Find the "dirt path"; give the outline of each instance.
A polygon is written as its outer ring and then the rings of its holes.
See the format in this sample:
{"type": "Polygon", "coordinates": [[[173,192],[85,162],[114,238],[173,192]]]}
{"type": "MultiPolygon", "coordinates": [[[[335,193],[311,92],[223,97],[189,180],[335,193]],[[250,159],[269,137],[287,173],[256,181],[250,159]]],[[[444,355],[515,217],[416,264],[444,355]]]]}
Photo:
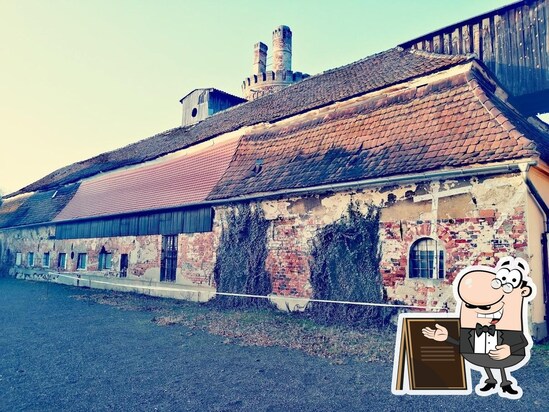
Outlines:
{"type": "Polygon", "coordinates": [[[480,398],[475,395],[442,397],[396,397],[390,393],[391,364],[351,361],[339,364],[295,350],[273,347],[251,347],[228,343],[226,339],[180,325],[160,326],[151,321],[155,314],[145,311],[124,311],[86,299],[75,299],[73,295],[85,295],[97,292],[68,287],[0,278],[0,411],[103,411],[107,410],[136,411],[338,411],[373,410],[511,410],[544,410],[549,403],[546,387],[549,369],[543,361],[535,359],[515,375],[526,391],[521,400],[513,402],[494,397],[480,398]]]}

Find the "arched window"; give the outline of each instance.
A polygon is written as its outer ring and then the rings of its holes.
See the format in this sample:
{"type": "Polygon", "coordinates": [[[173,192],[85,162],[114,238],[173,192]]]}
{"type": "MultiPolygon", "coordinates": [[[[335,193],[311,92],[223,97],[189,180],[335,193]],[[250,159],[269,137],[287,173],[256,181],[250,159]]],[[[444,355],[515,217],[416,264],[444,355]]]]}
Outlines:
{"type": "Polygon", "coordinates": [[[431,238],[423,238],[416,241],[411,247],[409,257],[409,278],[429,278],[440,279],[444,278],[444,252],[437,241],[431,238]]]}

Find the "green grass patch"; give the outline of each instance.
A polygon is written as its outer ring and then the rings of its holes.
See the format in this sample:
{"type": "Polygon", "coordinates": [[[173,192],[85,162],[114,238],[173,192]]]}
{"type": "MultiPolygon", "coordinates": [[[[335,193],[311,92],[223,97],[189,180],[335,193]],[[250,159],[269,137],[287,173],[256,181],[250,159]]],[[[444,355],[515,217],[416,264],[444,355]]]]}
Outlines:
{"type": "Polygon", "coordinates": [[[335,363],[342,363],[352,359],[361,362],[393,362],[394,327],[378,328],[359,328],[346,325],[329,325],[321,324],[303,314],[282,312],[267,308],[242,308],[237,310],[221,308],[210,304],[201,304],[176,300],[152,297],[130,293],[110,292],[98,292],[90,290],[73,297],[80,300],[113,306],[121,310],[133,310],[150,312],[154,323],[163,327],[181,325],[191,329],[205,331],[225,338],[224,343],[248,346],[278,346],[302,351],[310,355],[329,359],[335,363]]]}

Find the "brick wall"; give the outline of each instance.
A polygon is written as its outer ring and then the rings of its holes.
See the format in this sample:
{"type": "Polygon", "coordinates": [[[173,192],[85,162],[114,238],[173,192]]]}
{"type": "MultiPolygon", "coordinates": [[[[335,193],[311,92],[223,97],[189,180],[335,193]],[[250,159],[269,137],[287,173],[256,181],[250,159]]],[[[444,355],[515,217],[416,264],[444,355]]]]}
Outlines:
{"type": "Polygon", "coordinates": [[[213,272],[218,241],[218,233],[216,231],[207,233],[184,234],[179,236],[178,264],[181,268],[180,276],[180,283],[186,284],[211,286],[214,283],[213,278],[213,272]]]}
{"type": "MultiPolygon", "coordinates": [[[[162,236],[157,235],[143,236],[130,236],[105,238],[56,240],[53,236],[55,230],[52,226],[29,229],[5,231],[0,232],[0,240],[2,244],[3,256],[6,257],[9,249],[11,262],[7,262],[13,275],[20,273],[32,274],[51,271],[70,272],[78,272],[77,265],[78,253],[87,253],[87,273],[95,272],[105,276],[119,276],[121,254],[128,254],[129,260],[128,277],[137,279],[159,281],[160,273],[162,236]],[[103,249],[108,252],[112,253],[112,268],[108,270],[98,271],[99,255],[103,249]],[[59,253],[66,253],[66,269],[58,269],[57,264],[59,253]],[[44,269],[42,259],[45,252],[50,252],[50,267],[44,269]],[[30,252],[34,253],[34,264],[31,268],[27,263],[27,257],[30,252]],[[15,255],[18,252],[22,254],[22,265],[15,266],[15,255]]],[[[217,231],[207,233],[183,234],[178,235],[178,268],[176,282],[181,284],[204,285],[211,285],[217,245],[217,231]]]]}
{"type": "Polygon", "coordinates": [[[370,203],[383,206],[380,233],[382,256],[380,271],[389,298],[409,304],[425,306],[433,308],[443,307],[452,309],[455,305],[451,284],[458,272],[465,267],[474,264],[494,265],[499,257],[510,255],[528,258],[525,213],[525,189],[519,175],[441,182],[437,185],[421,184],[407,185],[305,198],[296,198],[262,202],[262,206],[270,223],[268,244],[269,252],[266,267],[271,276],[273,284],[273,293],[286,296],[311,297],[313,292],[310,283],[309,257],[313,238],[319,228],[336,220],[345,214],[350,201],[358,201],[364,205],[370,203]],[[430,237],[439,241],[444,251],[445,261],[445,279],[409,279],[408,274],[409,250],[413,243],[423,237],[430,237]],[[414,195],[424,195],[429,192],[442,193],[457,187],[466,187],[466,192],[444,198],[437,202],[430,200],[413,202],[414,195]]]}
{"type": "Polygon", "coordinates": [[[471,265],[484,265],[493,266],[500,257],[511,255],[527,258],[527,240],[525,228],[525,216],[523,207],[513,209],[513,214],[499,220],[500,212],[493,209],[491,215],[483,213],[483,217],[471,217],[451,219],[438,219],[436,223],[420,221],[403,221],[381,222],[380,235],[382,242],[382,260],[380,269],[389,297],[409,304],[427,306],[432,308],[449,306],[453,308],[455,304],[450,286],[460,270],[471,265]],[[431,237],[438,241],[444,252],[445,264],[445,276],[444,280],[408,279],[408,267],[409,251],[415,241],[423,237],[431,237]]]}
{"type": "Polygon", "coordinates": [[[269,231],[271,235],[268,241],[268,254],[266,262],[266,269],[271,276],[273,287],[273,293],[286,296],[309,297],[313,294],[309,281],[310,276],[309,261],[310,246],[307,241],[311,236],[311,230],[317,226],[311,222],[305,222],[296,217],[288,217],[278,219],[272,222],[272,229],[269,231]]]}

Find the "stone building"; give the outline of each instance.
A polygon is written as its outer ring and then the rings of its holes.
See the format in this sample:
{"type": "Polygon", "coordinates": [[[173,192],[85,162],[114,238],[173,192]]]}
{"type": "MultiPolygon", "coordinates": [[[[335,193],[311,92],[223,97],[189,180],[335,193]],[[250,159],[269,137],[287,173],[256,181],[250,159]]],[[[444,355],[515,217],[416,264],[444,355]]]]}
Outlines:
{"type": "Polygon", "coordinates": [[[280,303],[286,297],[310,298],[313,294],[310,279],[309,259],[312,239],[319,229],[345,215],[349,202],[382,207],[379,230],[382,255],[380,274],[389,299],[427,307],[454,306],[451,283],[459,271],[470,264],[494,265],[499,257],[511,255],[527,258],[538,293],[529,310],[534,337],[547,336],[545,295],[548,277],[549,129],[536,118],[525,118],[508,103],[507,95],[485,65],[473,56],[440,54],[397,47],[306,79],[269,94],[208,116],[195,124],[175,128],[130,145],[60,169],[5,198],[0,209],[0,262],[17,276],[198,300],[210,299],[216,287],[212,274],[226,212],[236,203],[257,203],[269,222],[266,265],[273,287],[273,301],[280,303]]]}

